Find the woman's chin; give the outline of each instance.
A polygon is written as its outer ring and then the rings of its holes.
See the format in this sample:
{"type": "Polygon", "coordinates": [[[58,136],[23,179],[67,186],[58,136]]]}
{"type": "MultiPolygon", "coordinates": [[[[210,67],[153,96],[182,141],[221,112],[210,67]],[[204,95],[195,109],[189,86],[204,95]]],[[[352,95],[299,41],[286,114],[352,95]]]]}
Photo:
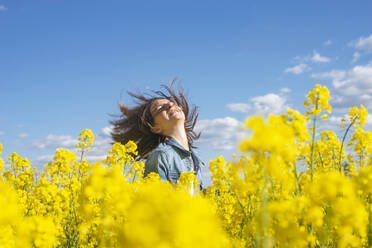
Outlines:
{"type": "Polygon", "coordinates": [[[170,116],[170,120],[172,120],[176,122],[182,122],[180,121],[184,122],[185,120],[184,116],[180,115],[173,115],[175,116],[170,116]]]}
{"type": "Polygon", "coordinates": [[[170,114],[169,113],[169,118],[172,119],[184,119],[184,115],[181,113],[177,111],[178,112],[174,112],[170,114]]]}

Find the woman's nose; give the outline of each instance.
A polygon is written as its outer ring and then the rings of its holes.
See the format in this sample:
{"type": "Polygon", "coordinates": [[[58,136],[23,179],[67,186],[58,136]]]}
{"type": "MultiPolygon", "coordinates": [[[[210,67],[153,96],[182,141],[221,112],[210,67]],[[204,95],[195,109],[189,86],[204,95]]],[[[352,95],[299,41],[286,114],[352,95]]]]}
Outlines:
{"type": "Polygon", "coordinates": [[[168,104],[168,108],[170,108],[174,106],[176,104],[173,102],[169,102],[168,104]]]}

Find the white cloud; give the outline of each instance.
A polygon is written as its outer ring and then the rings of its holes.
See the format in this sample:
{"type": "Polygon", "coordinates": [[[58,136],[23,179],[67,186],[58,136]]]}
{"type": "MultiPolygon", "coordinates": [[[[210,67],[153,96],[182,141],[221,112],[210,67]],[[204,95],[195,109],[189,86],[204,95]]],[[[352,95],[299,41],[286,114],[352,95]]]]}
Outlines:
{"type": "Polygon", "coordinates": [[[39,164],[41,163],[43,164],[53,160],[54,155],[48,154],[50,155],[43,155],[39,156],[36,158],[32,160],[31,164],[34,164],[35,162],[39,164]]]}
{"type": "Polygon", "coordinates": [[[266,114],[270,113],[275,114],[279,114],[283,112],[287,109],[287,108],[286,104],[285,106],[286,98],[273,93],[270,93],[263,96],[258,96],[251,99],[256,114],[266,114]]]}
{"type": "Polygon", "coordinates": [[[372,111],[372,63],[365,65],[361,65],[355,66],[349,70],[331,70],[333,71],[318,74],[314,74],[311,76],[318,78],[324,78],[332,80],[332,84],[336,93],[334,98],[331,103],[333,104],[336,110],[343,111],[347,110],[347,108],[354,106],[358,106],[362,103],[368,110],[372,111]]]}
{"type": "Polygon", "coordinates": [[[109,137],[111,137],[111,133],[113,128],[113,126],[107,126],[101,129],[101,130],[103,134],[109,137]]]}
{"type": "Polygon", "coordinates": [[[242,123],[236,119],[231,117],[227,117],[223,118],[219,118],[210,120],[199,120],[195,128],[195,132],[201,132],[201,136],[198,142],[202,143],[206,143],[210,144],[213,149],[218,150],[231,150],[237,148],[237,143],[243,138],[247,136],[247,130],[242,128],[242,123]]]}
{"type": "Polygon", "coordinates": [[[284,88],[280,89],[280,92],[284,93],[288,93],[291,92],[291,89],[287,88],[284,88]]]}
{"type": "Polygon", "coordinates": [[[306,71],[312,69],[306,64],[302,63],[293,67],[286,68],[285,71],[287,73],[292,73],[297,75],[302,73],[306,71]]]}
{"type": "Polygon", "coordinates": [[[330,58],[322,56],[314,50],[313,52],[313,56],[311,57],[311,61],[315,63],[326,63],[330,62],[330,58]]]}
{"type": "Polygon", "coordinates": [[[368,51],[372,51],[372,34],[368,37],[360,37],[359,40],[354,43],[353,44],[356,49],[368,51]]]}
{"type": "Polygon", "coordinates": [[[323,45],[328,46],[332,44],[332,41],[330,40],[328,40],[323,43],[325,44],[323,45]]]}
{"type": "Polygon", "coordinates": [[[0,136],[6,135],[5,134],[5,132],[1,131],[0,132],[0,136]]]}
{"type": "Polygon", "coordinates": [[[353,41],[348,44],[350,46],[358,50],[360,50],[355,52],[354,52],[353,56],[352,63],[354,63],[364,54],[366,54],[372,52],[372,34],[368,37],[360,37],[357,41],[353,41]]]}
{"type": "Polygon", "coordinates": [[[360,57],[361,56],[359,52],[355,52],[353,55],[352,63],[355,63],[360,57]]]}
{"type": "MultiPolygon", "coordinates": [[[[91,152],[89,152],[85,154],[83,159],[87,160],[90,163],[92,163],[104,160],[105,159],[106,159],[107,154],[99,155],[91,155],[91,152]]],[[[53,161],[54,155],[50,154],[46,155],[42,155],[32,160],[32,165],[35,161],[36,162],[39,164],[45,164],[51,161],[53,161]]],[[[80,161],[80,157],[78,157],[79,162],[80,161]]]]}
{"type": "Polygon", "coordinates": [[[305,67],[306,65],[307,67],[306,63],[327,63],[331,61],[331,60],[329,57],[321,56],[317,51],[313,50],[313,54],[312,55],[300,56],[295,56],[294,59],[296,61],[299,63],[301,63],[302,67],[304,67],[304,69],[310,69],[305,67]]]}
{"type": "Polygon", "coordinates": [[[368,65],[364,66],[356,66],[350,70],[346,72],[344,77],[340,78],[335,78],[333,82],[333,86],[347,95],[352,95],[356,94],[361,95],[364,93],[372,93],[372,65],[368,65]]]}
{"type": "Polygon", "coordinates": [[[21,133],[17,136],[20,138],[26,138],[30,135],[27,133],[21,133]]]}
{"type": "Polygon", "coordinates": [[[366,120],[366,124],[365,125],[371,128],[372,128],[372,116],[370,115],[369,114],[366,120]]]}
{"type": "Polygon", "coordinates": [[[228,104],[227,106],[231,111],[244,113],[248,113],[251,109],[252,108],[249,104],[243,103],[231,103],[233,104],[228,104]]]}
{"type": "MultiPolygon", "coordinates": [[[[344,129],[339,128],[341,124],[343,124],[341,120],[344,116],[348,121],[348,117],[347,114],[348,110],[344,112],[344,115],[340,116],[336,116],[332,115],[326,120],[319,120],[318,125],[317,132],[327,131],[331,131],[335,132],[338,136],[338,137],[341,141],[343,136],[346,129],[347,125],[351,123],[348,123],[344,129]]],[[[370,115],[366,118],[366,123],[364,127],[363,125],[364,130],[371,130],[372,128],[372,116],[370,115]]],[[[352,129],[349,133],[353,132],[353,130],[352,129]]]]}
{"type": "Polygon", "coordinates": [[[79,141],[71,136],[63,135],[57,135],[49,134],[49,135],[42,139],[33,141],[32,143],[32,147],[39,149],[55,149],[59,147],[70,148],[71,148],[75,147],[78,142],[79,141]]]}
{"type": "Polygon", "coordinates": [[[105,154],[99,155],[93,155],[90,153],[89,152],[85,158],[89,163],[93,163],[96,162],[101,161],[107,158],[108,152],[108,150],[105,154]]]}
{"type": "Polygon", "coordinates": [[[327,121],[333,126],[337,126],[342,124],[341,119],[342,121],[342,117],[331,116],[327,121]]]}
{"type": "MultiPolygon", "coordinates": [[[[55,135],[51,134],[42,139],[36,140],[32,142],[31,146],[38,149],[45,150],[49,149],[54,151],[58,148],[68,149],[78,154],[77,149],[75,147],[78,142],[78,140],[68,135],[55,135]]],[[[91,151],[84,154],[84,158],[89,162],[93,162],[100,161],[106,158],[107,154],[111,147],[112,141],[108,131],[113,127],[109,126],[101,129],[102,133],[96,134],[91,151]]],[[[42,155],[32,160],[38,163],[46,163],[52,160],[54,155],[49,154],[45,155],[42,155]]]]}
{"type": "Polygon", "coordinates": [[[318,123],[319,127],[318,131],[325,131],[325,130],[329,131],[333,131],[335,132],[339,130],[339,125],[343,124],[341,122],[342,117],[336,116],[331,115],[328,120],[320,120],[318,123]]]}
{"type": "Polygon", "coordinates": [[[0,11],[5,11],[9,9],[3,5],[0,5],[0,11]]]}
{"type": "Polygon", "coordinates": [[[111,138],[111,136],[107,136],[103,134],[101,135],[96,135],[93,143],[94,145],[94,147],[97,151],[102,150],[100,151],[105,150],[104,152],[107,152],[110,147],[111,147],[110,143],[113,142],[111,138]]]}
{"type": "Polygon", "coordinates": [[[249,103],[236,103],[228,104],[227,107],[231,110],[235,112],[247,113],[251,113],[253,115],[266,115],[270,113],[275,114],[280,114],[286,111],[288,106],[286,104],[286,97],[274,93],[270,93],[263,96],[259,96],[253,97],[249,99],[249,103]]]}
{"type": "Polygon", "coordinates": [[[329,72],[319,73],[313,73],[311,76],[311,77],[316,78],[335,79],[337,79],[338,80],[344,77],[345,77],[346,72],[342,70],[333,70],[329,72]]]}

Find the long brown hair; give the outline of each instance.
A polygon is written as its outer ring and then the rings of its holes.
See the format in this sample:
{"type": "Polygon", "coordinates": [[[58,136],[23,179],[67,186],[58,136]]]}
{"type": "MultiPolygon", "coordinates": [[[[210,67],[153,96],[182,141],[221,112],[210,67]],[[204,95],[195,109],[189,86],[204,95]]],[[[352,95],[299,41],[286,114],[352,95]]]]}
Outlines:
{"type": "Polygon", "coordinates": [[[125,105],[118,104],[121,114],[118,119],[110,121],[113,126],[111,133],[112,138],[114,142],[118,142],[125,144],[130,140],[134,141],[137,145],[138,153],[137,160],[146,158],[148,154],[162,142],[169,138],[162,135],[151,132],[151,129],[154,124],[154,119],[150,110],[153,103],[159,99],[167,99],[174,102],[181,108],[185,115],[185,129],[189,146],[195,148],[193,145],[194,140],[196,140],[200,137],[200,133],[195,133],[194,129],[198,116],[198,107],[196,106],[189,107],[189,103],[185,96],[184,91],[179,83],[177,92],[174,88],[174,86],[177,80],[173,79],[168,86],[162,83],[161,87],[165,89],[165,92],[162,91],[148,90],[152,93],[135,93],[128,91],[128,94],[133,97],[137,104],[135,107],[129,108],[125,105]]]}

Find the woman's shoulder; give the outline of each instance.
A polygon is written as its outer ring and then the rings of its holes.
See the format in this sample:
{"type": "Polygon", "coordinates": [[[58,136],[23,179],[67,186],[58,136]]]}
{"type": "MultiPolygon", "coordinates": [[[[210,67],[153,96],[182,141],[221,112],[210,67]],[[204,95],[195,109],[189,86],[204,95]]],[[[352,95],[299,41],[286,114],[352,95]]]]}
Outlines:
{"type": "Polygon", "coordinates": [[[172,149],[170,145],[165,142],[161,142],[159,145],[148,154],[147,159],[154,157],[163,156],[167,157],[171,150],[172,149]]]}
{"type": "Polygon", "coordinates": [[[172,146],[170,145],[166,142],[162,142],[151,152],[158,153],[167,153],[172,150],[172,146]]]}

